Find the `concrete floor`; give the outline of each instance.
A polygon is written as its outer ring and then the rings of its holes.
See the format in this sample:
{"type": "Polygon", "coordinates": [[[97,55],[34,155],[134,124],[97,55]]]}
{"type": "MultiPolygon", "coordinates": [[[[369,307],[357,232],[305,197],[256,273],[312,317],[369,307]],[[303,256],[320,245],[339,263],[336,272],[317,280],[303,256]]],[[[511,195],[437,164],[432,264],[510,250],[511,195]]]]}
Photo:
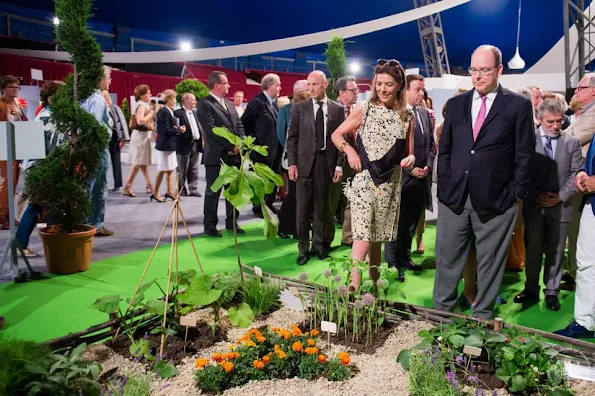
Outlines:
{"type": "MultiPolygon", "coordinates": [[[[111,257],[122,255],[130,252],[153,247],[170,212],[173,201],[168,200],[164,203],[150,202],[149,197],[145,192],[145,182],[140,172],[132,187],[137,197],[132,198],[124,196],[120,193],[109,192],[105,221],[105,227],[116,232],[112,237],[95,238],[93,245],[93,260],[96,261],[111,257]]],[[[203,233],[203,197],[182,197],[181,207],[192,235],[203,233]]],[[[45,263],[42,244],[36,229],[32,234],[29,248],[40,253],[40,257],[28,259],[35,270],[45,272],[45,263]]],[[[223,194],[221,194],[218,210],[219,216],[218,230],[225,229],[225,207],[223,194]]],[[[257,220],[252,213],[252,208],[249,204],[241,213],[238,220],[239,224],[257,220]]],[[[128,164],[128,145],[122,152],[123,177],[126,182],[130,166],[128,164]]],[[[3,254],[10,236],[10,231],[0,231],[0,254],[3,254]]],[[[204,167],[200,165],[199,190],[203,196],[206,186],[204,167]]],[[[169,243],[171,239],[171,224],[163,234],[162,243],[169,243]]],[[[8,270],[8,258],[0,270],[0,282],[7,281],[2,276],[8,270]]],[[[114,186],[111,168],[108,174],[108,182],[110,189],[114,186]]],[[[435,220],[435,214],[426,211],[426,221],[435,220]]],[[[150,167],[150,175],[153,180],[156,172],[156,163],[150,167]]],[[[186,239],[186,231],[180,227],[179,232],[180,239],[186,239]]],[[[22,191],[23,182],[21,179],[17,191],[22,191]]],[[[19,268],[24,268],[24,262],[20,261],[19,268]]],[[[162,184],[162,196],[165,188],[162,184]]],[[[280,208],[280,202],[275,203],[280,208]]],[[[436,195],[434,186],[434,200],[436,195]]],[[[438,206],[434,203],[434,209],[438,206]]]]}

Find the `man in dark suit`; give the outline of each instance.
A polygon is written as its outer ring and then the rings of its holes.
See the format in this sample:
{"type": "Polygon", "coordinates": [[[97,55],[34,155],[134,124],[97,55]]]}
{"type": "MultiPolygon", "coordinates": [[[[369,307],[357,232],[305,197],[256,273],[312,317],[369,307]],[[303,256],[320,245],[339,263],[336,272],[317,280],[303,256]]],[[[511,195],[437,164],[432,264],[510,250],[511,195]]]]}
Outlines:
{"type": "Polygon", "coordinates": [[[499,85],[498,79],[503,70],[501,51],[494,46],[484,45],[475,50],[472,56],[470,70],[474,90],[451,98],[448,102],[438,155],[438,191],[439,209],[436,240],[436,273],[433,298],[435,309],[450,310],[457,300],[457,289],[470,248],[475,241],[478,265],[477,270],[478,291],[473,309],[475,315],[481,318],[490,318],[504,272],[509,246],[517,216],[517,203],[525,199],[530,178],[530,164],[535,148],[535,137],[531,104],[529,100],[499,85]]]}
{"type": "MultiPolygon", "coordinates": [[[[265,157],[258,153],[252,153],[254,161],[265,164],[271,168],[275,173],[279,172],[280,161],[282,150],[280,147],[276,133],[278,109],[275,101],[279,95],[281,90],[281,83],[278,75],[271,73],[264,76],[261,82],[262,92],[248,103],[241,119],[246,135],[255,137],[255,144],[268,147],[268,155],[265,157]]],[[[265,203],[270,208],[276,215],[279,211],[273,207],[277,191],[276,186],[273,191],[265,196],[265,203]]],[[[262,217],[262,210],[260,206],[252,208],[255,215],[262,217]]]]}
{"type": "Polygon", "coordinates": [[[180,194],[201,197],[201,195],[198,191],[199,163],[199,156],[202,151],[202,130],[196,112],[196,106],[197,102],[194,94],[190,93],[183,93],[182,100],[183,107],[175,111],[175,115],[180,121],[180,126],[186,126],[187,133],[178,135],[177,140],[177,150],[176,148],[179,177],[178,181],[180,194]],[[189,184],[186,190],[186,182],[189,184]]]}
{"type": "Polygon", "coordinates": [[[399,272],[399,281],[405,281],[404,270],[409,269],[415,271],[421,271],[422,267],[414,263],[411,258],[411,244],[420,218],[429,199],[431,203],[431,187],[430,183],[435,152],[432,124],[429,113],[423,105],[425,84],[424,79],[421,75],[407,75],[406,80],[407,89],[406,94],[407,102],[415,117],[416,123],[414,134],[414,146],[415,164],[412,169],[403,169],[402,176],[401,201],[399,219],[397,240],[385,243],[385,260],[389,265],[397,268],[399,272]]]}
{"type": "MultiPolygon", "coordinates": [[[[221,233],[216,229],[217,221],[217,212],[218,202],[221,191],[213,192],[210,188],[220,174],[221,161],[230,166],[240,166],[239,149],[225,139],[214,134],[212,130],[215,127],[225,127],[232,133],[242,137],[244,136],[243,126],[232,102],[224,97],[228,94],[229,86],[227,75],[223,72],[214,71],[209,74],[208,81],[209,95],[198,104],[197,111],[199,123],[204,129],[204,136],[205,144],[203,156],[203,164],[205,165],[207,186],[206,187],[204,207],[204,226],[206,234],[213,237],[221,237],[221,233]]],[[[233,206],[226,200],[226,230],[233,230],[233,206]]],[[[245,233],[241,228],[237,227],[238,234],[245,233]]],[[[236,222],[238,213],[236,210],[236,222]]]]}
{"type": "Polygon", "coordinates": [[[572,198],[575,192],[574,185],[574,176],[582,165],[582,156],[578,138],[561,132],[561,127],[564,121],[564,105],[558,100],[545,100],[538,106],[538,118],[540,125],[536,133],[535,153],[532,162],[531,182],[528,195],[523,208],[524,213],[526,250],[525,270],[526,276],[525,289],[513,299],[515,303],[535,303],[539,301],[539,278],[545,253],[544,277],[546,308],[555,311],[560,310],[560,304],[557,296],[559,291],[562,276],[568,224],[573,214],[572,198]]]}
{"type": "Polygon", "coordinates": [[[312,252],[322,259],[327,258],[334,235],[333,215],[331,211],[329,192],[331,183],[340,183],[342,176],[342,167],[344,158],[331,141],[331,134],[345,119],[343,106],[327,98],[326,91],[328,84],[325,74],[321,71],[313,71],[307,78],[311,99],[293,105],[287,140],[287,149],[289,168],[289,179],[297,182],[297,192],[296,225],[299,242],[299,255],[296,263],[303,265],[308,262],[310,243],[309,238],[310,218],[312,218],[312,252]]]}

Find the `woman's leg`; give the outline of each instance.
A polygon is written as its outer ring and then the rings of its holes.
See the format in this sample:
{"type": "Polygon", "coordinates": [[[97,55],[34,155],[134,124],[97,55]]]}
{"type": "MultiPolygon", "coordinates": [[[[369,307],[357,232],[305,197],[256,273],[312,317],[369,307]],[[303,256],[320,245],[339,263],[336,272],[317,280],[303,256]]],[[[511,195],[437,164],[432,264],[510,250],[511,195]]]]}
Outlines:
{"type": "Polygon", "coordinates": [[[131,196],[135,196],[134,195],[131,188],[139,169],[138,165],[133,164],[130,170],[130,172],[127,180],[123,190],[123,195],[131,196]]]}
{"type": "Polygon", "coordinates": [[[147,194],[150,194],[154,192],[152,191],[157,191],[158,193],[157,189],[153,190],[149,173],[147,165],[139,165],[140,168],[144,176],[146,183],[146,190],[147,194]]]}
{"type": "MultiPolygon", "coordinates": [[[[369,241],[355,240],[354,239],[353,243],[351,256],[354,261],[360,262],[365,261],[367,255],[370,249],[371,244],[369,241]]],[[[350,292],[354,292],[358,290],[361,282],[361,275],[358,270],[356,266],[352,268],[351,282],[349,287],[350,292]]]]}
{"type": "Polygon", "coordinates": [[[416,235],[417,253],[424,254],[425,250],[423,239],[423,235],[425,228],[425,210],[423,210],[416,229],[416,235]]]}
{"type": "Polygon", "coordinates": [[[153,191],[153,196],[158,200],[163,200],[159,192],[160,186],[165,172],[163,171],[158,171],[156,175],[156,178],[153,191]]]}
{"type": "Polygon", "coordinates": [[[173,170],[171,170],[165,172],[166,176],[167,188],[167,194],[171,196],[171,197],[175,197],[176,195],[173,189],[173,180],[172,182],[173,174],[173,170]]]}

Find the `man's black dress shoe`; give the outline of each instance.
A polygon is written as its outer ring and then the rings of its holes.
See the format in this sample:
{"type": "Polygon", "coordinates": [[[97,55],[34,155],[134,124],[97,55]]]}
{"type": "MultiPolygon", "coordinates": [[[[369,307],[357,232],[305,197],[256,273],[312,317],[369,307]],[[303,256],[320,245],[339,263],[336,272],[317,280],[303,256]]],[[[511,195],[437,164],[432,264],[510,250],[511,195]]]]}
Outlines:
{"type": "Polygon", "coordinates": [[[309,258],[308,254],[306,253],[300,253],[297,259],[297,264],[300,265],[304,265],[308,262],[309,258]]]}
{"type": "Polygon", "coordinates": [[[546,298],[546,308],[553,311],[559,311],[560,309],[560,303],[557,296],[553,295],[547,295],[546,298]]]}
{"type": "Polygon", "coordinates": [[[279,232],[278,234],[279,238],[284,239],[289,239],[290,237],[290,235],[283,233],[279,232]]]}
{"type": "Polygon", "coordinates": [[[567,337],[574,338],[594,338],[594,331],[590,331],[573,320],[566,328],[556,331],[553,333],[567,337]]]}
{"type": "Polygon", "coordinates": [[[415,264],[412,260],[409,260],[406,264],[401,266],[401,268],[406,268],[406,269],[418,272],[423,270],[423,267],[420,265],[415,264]]]}
{"type": "MultiPolygon", "coordinates": [[[[238,226],[237,225],[236,230],[236,231],[238,235],[242,234],[245,234],[245,231],[241,228],[238,226]]],[[[226,229],[233,232],[234,231],[233,227],[226,227],[226,229]]]]}
{"type": "Polygon", "coordinates": [[[222,237],[222,235],[218,230],[214,229],[205,229],[205,234],[211,237],[222,237]]]}
{"type": "Polygon", "coordinates": [[[316,255],[320,260],[323,260],[330,256],[328,251],[314,251],[313,249],[312,254],[312,255],[316,255]]]}
{"type": "Polygon", "coordinates": [[[524,304],[525,303],[534,303],[539,301],[539,296],[537,293],[533,293],[526,290],[523,290],[523,291],[516,296],[515,296],[513,301],[516,303],[524,304]]]}
{"type": "Polygon", "coordinates": [[[405,271],[401,268],[397,268],[398,272],[398,275],[397,280],[400,282],[404,282],[405,280],[405,271]]]}

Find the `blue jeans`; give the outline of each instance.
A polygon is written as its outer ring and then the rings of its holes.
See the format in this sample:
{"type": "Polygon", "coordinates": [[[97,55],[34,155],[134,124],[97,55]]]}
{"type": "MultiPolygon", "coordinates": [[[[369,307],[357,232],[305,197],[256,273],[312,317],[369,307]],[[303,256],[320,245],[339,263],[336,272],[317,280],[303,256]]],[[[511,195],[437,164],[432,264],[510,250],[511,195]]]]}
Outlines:
{"type": "Polygon", "coordinates": [[[16,231],[16,236],[17,240],[22,248],[24,249],[28,247],[30,236],[34,229],[37,223],[38,216],[42,209],[42,207],[38,205],[30,203],[27,207],[21,218],[21,219],[16,231]]]}
{"type": "Polygon", "coordinates": [[[87,219],[87,223],[95,227],[98,232],[103,226],[108,193],[108,188],[107,175],[109,167],[110,157],[109,150],[106,148],[102,155],[101,164],[97,170],[95,176],[91,179],[89,187],[90,200],[93,207],[91,212],[87,219]]]}

